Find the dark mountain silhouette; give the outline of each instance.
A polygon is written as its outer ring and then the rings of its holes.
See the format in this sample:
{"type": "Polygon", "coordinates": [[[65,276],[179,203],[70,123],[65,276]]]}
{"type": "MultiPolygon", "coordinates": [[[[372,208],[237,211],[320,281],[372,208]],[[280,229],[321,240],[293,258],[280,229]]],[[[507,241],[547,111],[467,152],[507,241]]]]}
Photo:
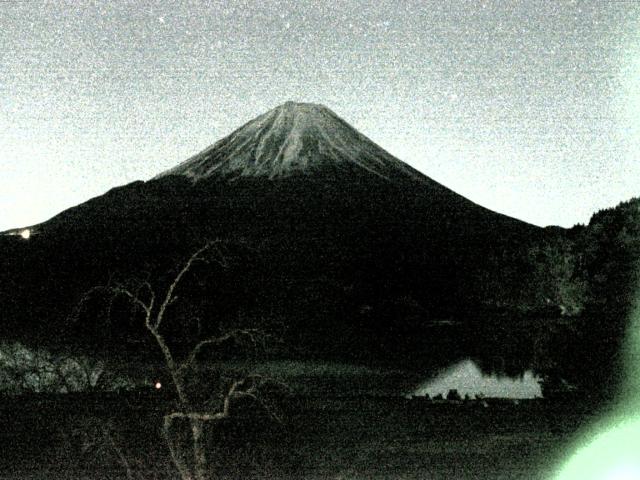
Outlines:
{"type": "MultiPolygon", "coordinates": [[[[133,275],[163,282],[174,267],[208,239],[225,239],[235,248],[230,268],[222,270],[214,264],[198,271],[184,293],[185,302],[172,313],[186,323],[191,319],[187,304],[200,302],[202,321],[211,327],[239,316],[276,319],[285,326],[286,342],[295,356],[342,357],[368,362],[375,357],[411,364],[428,350],[430,355],[480,341],[470,333],[494,314],[485,288],[514,290],[513,275],[505,281],[495,261],[549,235],[549,231],[485,209],[419,173],[367,139],[324,106],[289,102],[255,119],[196,156],[146,182],[133,182],[65,211],[46,222],[33,226],[28,241],[10,231],[0,236],[0,296],[3,318],[2,335],[57,341],[121,342],[137,334],[125,312],[107,324],[90,315],[80,324],[68,321],[68,314],[87,289],[112,277],[127,278],[133,275]],[[449,326],[466,324],[465,331],[449,326]],[[450,325],[435,331],[433,325],[450,325]]],[[[519,280],[526,289],[526,276],[519,280]]]]}

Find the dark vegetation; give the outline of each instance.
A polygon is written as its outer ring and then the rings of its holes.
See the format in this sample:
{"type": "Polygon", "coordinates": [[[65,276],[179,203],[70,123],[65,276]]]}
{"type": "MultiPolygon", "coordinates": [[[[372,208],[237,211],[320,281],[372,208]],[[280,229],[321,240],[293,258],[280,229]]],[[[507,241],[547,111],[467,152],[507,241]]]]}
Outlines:
{"type": "Polygon", "coordinates": [[[555,282],[566,294],[564,302],[559,304],[564,314],[559,321],[552,324],[551,334],[545,339],[546,347],[541,356],[542,363],[538,368],[552,383],[562,378],[596,399],[613,396],[620,386],[622,371],[622,346],[630,321],[630,314],[638,295],[640,266],[640,199],[635,199],[595,214],[587,226],[579,226],[569,231],[542,268],[551,270],[548,281],[555,282]],[[559,265],[564,267],[556,274],[559,265]]]}

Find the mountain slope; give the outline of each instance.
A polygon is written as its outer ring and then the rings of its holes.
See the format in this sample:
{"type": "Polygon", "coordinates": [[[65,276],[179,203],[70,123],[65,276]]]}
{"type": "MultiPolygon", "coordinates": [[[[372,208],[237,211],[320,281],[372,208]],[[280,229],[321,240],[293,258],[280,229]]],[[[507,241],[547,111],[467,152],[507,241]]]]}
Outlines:
{"type": "MultiPolygon", "coordinates": [[[[429,326],[439,319],[477,320],[483,307],[482,289],[486,261],[544,234],[543,230],[479,206],[412,169],[364,137],[323,106],[287,103],[252,121],[189,160],[147,182],[136,182],[116,189],[62,213],[33,229],[36,233],[27,242],[19,236],[0,236],[0,297],[5,313],[4,334],[52,337],[52,332],[71,340],[79,327],[91,342],[107,336],[114,342],[136,335],[126,315],[109,326],[70,325],[66,318],[85,290],[110,278],[148,277],[162,283],[175,266],[208,239],[222,238],[245,249],[227,270],[201,272],[205,286],[191,285],[181,296],[202,303],[203,315],[212,326],[239,316],[275,317],[286,326],[288,343],[297,355],[363,358],[408,358],[434,340],[429,326]]],[[[175,317],[187,323],[190,314],[176,306],[175,317]]]]}

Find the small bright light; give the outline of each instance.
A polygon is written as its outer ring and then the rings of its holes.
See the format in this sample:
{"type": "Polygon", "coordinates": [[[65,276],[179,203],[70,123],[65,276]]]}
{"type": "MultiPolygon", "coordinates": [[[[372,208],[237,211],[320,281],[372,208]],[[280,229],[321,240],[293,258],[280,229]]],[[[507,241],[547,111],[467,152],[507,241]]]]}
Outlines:
{"type": "Polygon", "coordinates": [[[26,240],[30,238],[31,234],[30,229],[25,229],[21,231],[20,234],[21,237],[26,240]]]}
{"type": "Polygon", "coordinates": [[[159,381],[154,384],[155,389],[159,389],[163,386],[162,385],[159,381]]]}

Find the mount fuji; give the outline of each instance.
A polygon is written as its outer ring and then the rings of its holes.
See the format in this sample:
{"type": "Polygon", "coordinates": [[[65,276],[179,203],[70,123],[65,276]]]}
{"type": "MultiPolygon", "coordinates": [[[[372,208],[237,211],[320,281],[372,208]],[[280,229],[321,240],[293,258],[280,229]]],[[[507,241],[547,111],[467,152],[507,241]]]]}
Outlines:
{"type": "MultiPolygon", "coordinates": [[[[67,316],[84,292],[114,276],[166,279],[166,275],[208,239],[221,239],[245,249],[231,267],[215,274],[201,273],[191,289],[207,301],[205,321],[214,326],[238,316],[277,318],[286,328],[286,340],[300,355],[367,358],[372,355],[406,358],[407,352],[423,350],[432,338],[430,328],[435,323],[470,317],[482,309],[488,262],[544,234],[543,229],[485,209],[408,166],[365,137],[325,106],[288,102],[252,120],[193,157],[145,182],[139,181],[113,189],[31,228],[28,240],[10,230],[0,237],[0,295],[4,318],[1,335],[69,341],[78,335],[67,316]]],[[[108,326],[113,343],[133,335],[129,321],[124,318],[108,326]]],[[[83,325],[85,338],[104,341],[105,329],[83,325]]],[[[187,319],[187,311],[175,312],[176,317],[187,319]]]]}

